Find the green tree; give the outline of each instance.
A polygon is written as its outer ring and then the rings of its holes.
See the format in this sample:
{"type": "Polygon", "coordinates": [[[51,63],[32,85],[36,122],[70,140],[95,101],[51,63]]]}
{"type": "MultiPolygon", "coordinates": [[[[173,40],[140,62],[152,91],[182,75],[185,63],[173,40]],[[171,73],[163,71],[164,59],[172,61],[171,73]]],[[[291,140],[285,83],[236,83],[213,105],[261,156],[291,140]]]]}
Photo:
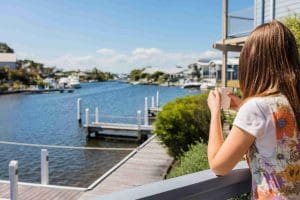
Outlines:
{"type": "Polygon", "coordinates": [[[300,15],[298,14],[293,14],[295,15],[290,15],[286,17],[283,19],[283,23],[291,30],[294,35],[295,36],[298,48],[300,48],[300,15]]]}
{"type": "Polygon", "coordinates": [[[159,78],[164,75],[164,73],[159,71],[156,71],[156,72],[151,75],[150,74],[150,79],[153,79],[154,82],[158,81],[159,78]]]}
{"type": "Polygon", "coordinates": [[[5,43],[0,43],[0,53],[14,53],[14,50],[5,43]]]}
{"type": "Polygon", "coordinates": [[[141,77],[141,75],[144,70],[145,69],[135,69],[131,71],[129,75],[130,79],[133,81],[138,81],[141,77]]]}

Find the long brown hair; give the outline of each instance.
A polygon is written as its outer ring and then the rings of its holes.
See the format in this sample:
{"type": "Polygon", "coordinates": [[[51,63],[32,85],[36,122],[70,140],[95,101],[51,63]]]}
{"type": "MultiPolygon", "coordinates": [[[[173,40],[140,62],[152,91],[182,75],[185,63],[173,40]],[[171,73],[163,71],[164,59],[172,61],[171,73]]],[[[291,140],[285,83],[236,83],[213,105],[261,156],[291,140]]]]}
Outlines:
{"type": "Polygon", "coordinates": [[[293,108],[298,126],[299,128],[300,114],[300,67],[299,54],[294,35],[292,33],[285,25],[278,21],[274,20],[275,21],[258,26],[251,34],[247,40],[241,52],[239,62],[239,75],[240,87],[242,91],[244,99],[255,96],[262,96],[267,95],[269,91],[278,91],[285,95],[293,108]]]}

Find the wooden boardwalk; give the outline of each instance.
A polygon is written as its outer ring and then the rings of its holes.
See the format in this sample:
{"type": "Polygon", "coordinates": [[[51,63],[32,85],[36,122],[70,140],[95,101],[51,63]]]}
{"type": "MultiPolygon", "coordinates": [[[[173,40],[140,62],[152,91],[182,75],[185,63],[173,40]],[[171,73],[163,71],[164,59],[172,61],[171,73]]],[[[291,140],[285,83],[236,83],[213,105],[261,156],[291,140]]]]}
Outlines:
{"type": "Polygon", "coordinates": [[[80,200],[89,200],[101,195],[108,194],[117,191],[130,188],[148,183],[157,181],[162,180],[173,160],[166,152],[165,148],[163,148],[156,137],[154,137],[135,154],[103,180],[94,188],[90,191],[84,193],[80,198],[80,200]]]}
{"type": "MultiPolygon", "coordinates": [[[[63,187],[50,185],[46,186],[38,184],[18,183],[18,200],[89,200],[101,195],[108,194],[117,191],[130,188],[152,182],[162,180],[173,160],[173,158],[168,155],[155,136],[153,136],[143,144],[132,152],[117,165],[104,175],[91,186],[87,188],[63,187]]],[[[0,181],[0,200],[6,200],[10,199],[10,186],[8,181],[0,181]]]]}
{"type": "MultiPolygon", "coordinates": [[[[34,185],[27,185],[19,184],[18,187],[18,200],[77,200],[83,193],[83,191],[72,189],[46,187],[42,186],[34,185]]],[[[9,183],[0,183],[0,199],[10,199],[10,192],[9,183]]]]}

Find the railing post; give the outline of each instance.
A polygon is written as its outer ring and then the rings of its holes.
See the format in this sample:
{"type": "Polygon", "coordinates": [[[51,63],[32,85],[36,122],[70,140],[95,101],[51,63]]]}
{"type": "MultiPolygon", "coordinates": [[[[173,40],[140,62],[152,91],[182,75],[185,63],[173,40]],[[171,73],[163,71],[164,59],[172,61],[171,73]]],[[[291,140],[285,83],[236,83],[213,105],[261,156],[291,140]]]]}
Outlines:
{"type": "Polygon", "coordinates": [[[14,160],[11,160],[9,164],[9,172],[10,188],[10,199],[13,200],[17,200],[18,196],[18,161],[14,160]]]}
{"type": "Polygon", "coordinates": [[[81,98],[78,98],[77,101],[77,119],[80,125],[82,123],[81,114],[81,98]]]}
{"type": "Polygon", "coordinates": [[[156,96],[156,106],[158,109],[160,105],[159,98],[159,94],[160,96],[159,91],[157,91],[156,96]]]}
{"type": "Polygon", "coordinates": [[[155,101],[154,96],[152,96],[151,101],[151,108],[154,108],[155,106],[155,101]]]}
{"type": "Polygon", "coordinates": [[[141,118],[141,112],[139,109],[137,112],[137,122],[138,128],[139,130],[142,123],[141,118]]]}
{"type": "Polygon", "coordinates": [[[149,125],[148,112],[148,99],[149,98],[145,97],[145,103],[144,118],[144,125],[147,125],[145,126],[149,125]]]}
{"type": "Polygon", "coordinates": [[[87,127],[89,124],[89,110],[87,107],[85,110],[85,123],[87,127]]]}
{"type": "Polygon", "coordinates": [[[97,106],[95,109],[95,123],[99,123],[99,109],[97,106]]]}
{"type": "Polygon", "coordinates": [[[50,184],[49,183],[49,160],[48,153],[47,149],[42,149],[41,152],[41,184],[46,185],[50,184]]]}

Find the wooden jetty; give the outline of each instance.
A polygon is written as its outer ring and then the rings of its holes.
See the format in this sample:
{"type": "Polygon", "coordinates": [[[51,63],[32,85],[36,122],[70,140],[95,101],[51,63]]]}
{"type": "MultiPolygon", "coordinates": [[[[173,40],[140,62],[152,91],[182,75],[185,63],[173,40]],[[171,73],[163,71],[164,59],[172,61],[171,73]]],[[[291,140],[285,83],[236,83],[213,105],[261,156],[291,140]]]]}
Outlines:
{"type": "Polygon", "coordinates": [[[159,142],[155,135],[150,138],[142,145],[114,167],[109,173],[105,174],[90,187],[90,191],[85,192],[79,199],[82,200],[89,200],[94,199],[98,196],[108,194],[117,191],[130,188],[152,182],[158,181],[163,179],[169,167],[173,161],[173,158],[168,155],[165,148],[159,142]]]}
{"type": "MultiPolygon", "coordinates": [[[[18,183],[18,192],[17,199],[20,200],[76,200],[83,194],[84,190],[79,190],[75,188],[63,187],[43,186],[39,184],[18,183]]],[[[10,185],[8,181],[1,181],[0,186],[0,199],[4,199],[9,200],[10,198],[10,185]]]]}
{"type": "MultiPolygon", "coordinates": [[[[90,116],[89,109],[85,109],[85,123],[83,126],[85,129],[86,135],[89,139],[93,133],[95,135],[93,136],[112,137],[116,139],[129,140],[145,141],[147,139],[148,135],[152,133],[153,129],[153,125],[149,125],[149,122],[148,113],[145,112],[144,120],[144,124],[142,124],[142,122],[141,111],[137,111],[137,115],[136,117],[132,117],[130,118],[135,118],[137,120],[137,124],[112,123],[99,122],[99,111],[98,107],[96,107],[95,112],[95,121],[91,122],[90,121],[90,116]]],[[[77,112],[78,120],[81,121],[81,116],[80,118],[81,113],[80,108],[81,103],[81,99],[78,99],[77,104],[78,107],[77,112]]],[[[129,117],[125,117],[123,118],[127,118],[129,117]]]]}
{"type": "MultiPolygon", "coordinates": [[[[120,139],[127,139],[131,140],[132,139],[141,141],[145,141],[148,135],[152,133],[153,129],[152,125],[150,125],[155,119],[157,113],[161,111],[161,107],[159,107],[159,92],[157,92],[156,97],[156,103],[153,95],[151,101],[151,106],[149,109],[148,102],[148,97],[145,97],[144,117],[141,116],[141,111],[137,111],[136,117],[126,116],[120,117],[112,116],[108,116],[115,118],[134,118],[137,120],[137,124],[111,123],[99,122],[99,108],[97,107],[95,108],[95,112],[93,115],[95,116],[95,120],[90,123],[90,110],[87,108],[85,111],[85,123],[83,126],[86,131],[86,135],[88,138],[92,135],[97,136],[110,137],[114,137],[120,139]],[[144,120],[144,124],[142,124],[142,117],[144,120]]],[[[81,105],[81,100],[80,97],[77,101],[77,119],[80,125],[82,123],[81,114],[82,116],[81,105]]]]}
{"type": "Polygon", "coordinates": [[[93,122],[94,123],[84,125],[85,129],[86,127],[87,136],[90,137],[92,133],[94,133],[99,136],[103,136],[118,137],[123,138],[121,137],[128,138],[132,138],[137,140],[141,140],[143,136],[146,136],[152,132],[153,128],[152,126],[142,125],[129,124],[113,123],[93,122]]]}
{"type": "Polygon", "coordinates": [[[152,182],[158,181],[163,179],[169,167],[173,161],[173,158],[168,155],[165,150],[159,142],[155,135],[154,135],[130,153],[122,160],[93,183],[87,188],[60,186],[48,185],[48,160],[47,158],[48,154],[46,150],[41,150],[41,184],[23,183],[18,181],[18,161],[11,161],[9,165],[9,181],[0,181],[0,200],[62,200],[75,200],[79,199],[84,200],[88,200],[96,197],[100,195],[108,194],[112,192],[137,186],[152,182]]]}

